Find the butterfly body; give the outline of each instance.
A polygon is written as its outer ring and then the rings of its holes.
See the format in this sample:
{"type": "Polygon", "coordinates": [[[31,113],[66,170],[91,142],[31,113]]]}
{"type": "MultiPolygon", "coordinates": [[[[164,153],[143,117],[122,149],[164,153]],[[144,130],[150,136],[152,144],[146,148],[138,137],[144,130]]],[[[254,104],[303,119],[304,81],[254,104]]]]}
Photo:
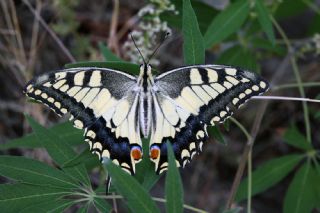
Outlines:
{"type": "Polygon", "coordinates": [[[141,136],[146,138],[150,137],[149,152],[149,157],[155,164],[155,171],[159,174],[167,169],[167,151],[166,142],[170,140],[175,154],[177,166],[184,167],[196,154],[201,152],[203,144],[208,139],[207,127],[224,122],[234,111],[253,96],[263,94],[268,88],[268,83],[257,75],[250,72],[229,66],[215,65],[199,65],[183,67],[163,73],[157,76],[152,75],[151,66],[143,63],[140,67],[140,76],[133,76],[123,72],[106,68],[86,67],[73,68],[41,75],[28,82],[24,91],[26,95],[47,105],[59,115],[70,113],[74,126],[84,130],[85,141],[89,144],[92,153],[97,154],[100,160],[110,159],[125,171],[131,174],[135,174],[135,166],[142,158],[142,147],[141,136]]]}

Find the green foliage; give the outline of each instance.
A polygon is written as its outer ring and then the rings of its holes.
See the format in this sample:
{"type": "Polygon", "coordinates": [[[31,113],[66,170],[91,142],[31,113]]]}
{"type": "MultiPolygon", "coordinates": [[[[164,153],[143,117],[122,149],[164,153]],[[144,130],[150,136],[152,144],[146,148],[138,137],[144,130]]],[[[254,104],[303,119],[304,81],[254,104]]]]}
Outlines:
{"type": "MultiPolygon", "coordinates": [[[[61,138],[65,139],[64,140],[64,143],[66,143],[70,145],[78,145],[84,143],[82,142],[83,138],[83,134],[82,131],[75,128],[74,128],[70,122],[66,122],[64,123],[58,124],[49,129],[51,130],[50,131],[54,132],[54,134],[59,134],[61,138]]],[[[22,138],[15,139],[5,144],[0,144],[0,149],[21,148],[37,148],[42,147],[42,143],[38,141],[35,134],[33,133],[32,133],[22,138]]]]}
{"type": "Polygon", "coordinates": [[[205,54],[204,43],[203,38],[198,25],[197,18],[189,0],[183,0],[183,17],[182,30],[184,37],[184,41],[183,48],[185,64],[192,65],[199,64],[203,64],[205,61],[205,54]]]}
{"type": "MultiPolygon", "coordinates": [[[[5,144],[0,144],[0,149],[21,148],[45,148],[57,167],[51,166],[39,161],[19,156],[0,156],[0,175],[7,178],[10,184],[0,184],[0,207],[2,212],[62,212],[75,205],[79,206],[78,212],[86,212],[92,208],[102,212],[108,212],[112,209],[108,201],[111,195],[107,197],[100,193],[102,186],[93,191],[89,177],[93,168],[100,166],[97,157],[89,152],[87,146],[84,150],[79,147],[83,142],[83,132],[72,127],[70,122],[59,124],[47,129],[36,122],[30,116],[26,117],[33,130],[33,133],[5,144]]],[[[180,29],[184,35],[183,52],[185,64],[201,64],[205,62],[205,49],[211,49],[222,46],[220,55],[215,63],[239,66],[257,72],[261,71],[258,61],[271,55],[284,56],[287,52],[287,48],[282,45],[283,41],[275,38],[274,25],[274,18],[278,20],[291,17],[308,9],[307,4],[302,1],[276,1],[271,3],[261,0],[250,1],[246,0],[232,1],[225,9],[220,11],[200,1],[190,0],[172,0],[180,14],[166,13],[161,15],[161,19],[167,21],[170,26],[180,29]]],[[[236,201],[240,202],[248,198],[248,185],[252,186],[251,194],[255,196],[277,185],[285,178],[291,179],[283,204],[283,212],[310,212],[315,208],[320,208],[320,187],[318,183],[320,178],[320,154],[299,130],[295,125],[287,129],[283,137],[285,143],[301,153],[287,155],[277,158],[271,159],[258,167],[252,174],[252,183],[246,177],[239,186],[236,196],[236,201]]],[[[132,177],[108,160],[104,167],[112,178],[112,185],[117,193],[123,196],[129,209],[133,212],[159,212],[158,207],[149,192],[158,181],[160,177],[154,172],[154,165],[149,159],[149,140],[143,140],[143,161],[136,166],[136,175],[132,177]]],[[[165,201],[167,212],[183,212],[183,190],[181,178],[177,169],[173,151],[168,142],[168,153],[169,165],[165,182],[165,201]]],[[[81,62],[73,64],[67,64],[65,68],[84,67],[98,67],[115,69],[137,75],[139,71],[139,65],[126,62],[113,54],[104,43],[99,43],[99,48],[106,62],[81,62]]],[[[67,21],[58,21],[53,26],[57,33],[63,36],[76,31],[78,24],[74,22],[75,16],[73,9],[78,4],[63,0],[56,2],[56,7],[61,9],[61,17],[67,21]]],[[[76,33],[72,33],[75,38],[75,44],[73,50],[77,58],[81,58],[90,46],[88,39],[76,33]]],[[[223,136],[217,127],[212,127],[207,130],[220,142],[226,144],[223,136]]],[[[314,22],[308,33],[320,32],[312,26],[319,26],[319,16],[315,16],[314,22]]],[[[240,207],[223,212],[240,212],[240,207]]]]}
{"type": "Polygon", "coordinates": [[[294,213],[307,212],[311,212],[313,208],[315,208],[319,201],[318,197],[316,195],[317,191],[317,187],[319,183],[319,177],[314,179],[315,173],[314,169],[309,160],[297,171],[293,179],[288,188],[284,201],[284,205],[283,212],[286,213],[294,213]]]}
{"type": "Polygon", "coordinates": [[[142,185],[147,191],[150,191],[153,186],[154,186],[161,176],[156,174],[154,168],[154,163],[150,161],[149,156],[149,139],[142,139],[143,149],[143,157],[142,162],[141,162],[137,165],[136,166],[136,174],[135,176],[136,178],[142,185]]]}
{"type": "MultiPolygon", "coordinates": [[[[216,9],[209,5],[201,1],[196,1],[192,0],[192,6],[196,15],[198,22],[199,27],[202,33],[206,32],[207,29],[213,17],[217,15],[218,11],[216,9]]],[[[177,14],[173,14],[172,12],[166,12],[160,16],[163,21],[167,21],[170,25],[172,27],[179,28],[177,29],[182,29],[182,24],[183,20],[182,16],[184,11],[183,10],[183,1],[179,0],[172,0],[172,2],[175,6],[175,7],[178,12],[177,14]]]]}
{"type": "Polygon", "coordinates": [[[181,178],[179,174],[179,171],[176,165],[176,161],[172,147],[170,143],[171,142],[167,142],[168,162],[169,164],[167,173],[166,178],[165,188],[166,196],[166,209],[168,213],[182,213],[183,211],[183,190],[181,178]]]}
{"type": "MultiPolygon", "coordinates": [[[[77,154],[70,145],[77,145],[70,143],[65,143],[64,139],[59,135],[67,135],[69,128],[61,128],[61,126],[69,126],[65,124],[58,125],[49,129],[44,128],[30,117],[25,116],[34,130],[33,134],[19,140],[25,144],[32,139],[37,141],[37,147],[44,147],[52,158],[61,169],[55,168],[38,161],[18,156],[0,156],[0,175],[8,178],[13,183],[0,185],[0,206],[2,211],[7,212],[19,212],[22,210],[30,212],[60,212],[76,204],[81,203],[85,205],[90,205],[94,203],[101,203],[105,211],[109,211],[111,208],[107,202],[101,202],[101,198],[92,191],[88,173],[83,164],[87,159],[72,165],[64,166],[72,159],[76,158],[77,154]]],[[[78,135],[71,134],[71,136],[66,136],[69,140],[77,139],[78,135]]]]}
{"type": "Polygon", "coordinates": [[[245,0],[239,0],[232,4],[226,9],[217,15],[213,20],[209,26],[205,34],[204,35],[205,45],[208,49],[209,48],[213,45],[218,43],[222,41],[229,36],[238,30],[242,25],[246,19],[249,13],[249,1],[245,0]]]}
{"type": "Polygon", "coordinates": [[[9,156],[0,156],[0,165],[1,175],[20,182],[36,185],[48,186],[49,187],[69,188],[71,189],[77,187],[77,186],[70,177],[63,172],[38,161],[37,161],[23,157],[9,156]]]}
{"type": "Polygon", "coordinates": [[[111,52],[111,50],[101,42],[99,44],[99,49],[103,56],[105,60],[106,61],[110,62],[111,61],[117,61],[119,62],[123,60],[119,58],[111,52]]]}
{"type": "MultiPolygon", "coordinates": [[[[287,130],[284,136],[285,142],[289,145],[300,149],[305,153],[293,155],[288,155],[275,159],[270,160],[256,169],[252,175],[252,195],[258,194],[275,185],[290,173],[298,165],[303,161],[303,165],[297,170],[292,181],[291,182],[285,196],[284,203],[283,212],[311,212],[312,209],[319,208],[320,188],[318,183],[320,179],[320,172],[319,168],[320,160],[320,154],[307,140],[298,130],[294,125],[291,128],[287,130]]],[[[248,180],[244,178],[238,189],[236,200],[240,201],[247,198],[248,180]]]]}
{"type": "Polygon", "coordinates": [[[264,30],[272,44],[273,46],[275,43],[275,37],[272,25],[272,23],[270,19],[270,15],[262,0],[256,0],[255,3],[255,8],[258,14],[258,19],[263,30],[264,30]]]}
{"type": "Polygon", "coordinates": [[[284,135],[284,141],[290,145],[303,150],[307,151],[312,149],[312,147],[311,145],[306,139],[299,131],[295,126],[290,127],[292,128],[287,129],[287,130],[284,135]]]}
{"type": "Polygon", "coordinates": [[[70,64],[66,64],[65,67],[68,68],[87,67],[92,67],[107,68],[114,69],[132,74],[137,75],[139,74],[139,70],[140,66],[136,64],[134,64],[127,62],[119,62],[115,61],[105,62],[95,62],[92,61],[88,62],[81,62],[70,64]]]}
{"type": "MultiPolygon", "coordinates": [[[[255,170],[252,175],[252,195],[260,193],[280,182],[283,178],[287,176],[290,171],[292,171],[302,158],[302,155],[289,155],[282,157],[273,159],[262,165],[255,170]]],[[[248,179],[244,179],[239,187],[236,197],[237,202],[247,198],[248,179]]]]}
{"type": "MultiPolygon", "coordinates": [[[[76,152],[69,146],[65,143],[62,143],[63,139],[59,135],[52,132],[43,127],[36,122],[30,117],[26,116],[29,123],[32,127],[37,137],[37,140],[44,146],[51,157],[57,164],[61,166],[68,161],[76,156],[76,152]]],[[[64,171],[70,175],[73,178],[88,186],[91,184],[87,173],[84,165],[76,165],[78,166],[65,168],[64,171]]]]}
{"type": "Polygon", "coordinates": [[[227,145],[227,142],[225,141],[223,136],[221,132],[218,128],[219,127],[214,126],[209,128],[208,127],[208,132],[210,136],[213,136],[216,140],[222,144],[227,145]]]}
{"type": "Polygon", "coordinates": [[[248,69],[256,72],[259,70],[258,67],[257,60],[256,58],[249,49],[244,48],[239,45],[236,45],[228,49],[221,54],[216,61],[216,63],[221,64],[226,64],[235,66],[244,67],[248,69]]]}
{"type": "Polygon", "coordinates": [[[151,198],[146,190],[139,183],[136,179],[124,171],[119,167],[115,165],[109,160],[106,161],[105,167],[112,179],[112,183],[115,187],[118,193],[122,195],[126,199],[128,207],[134,212],[138,209],[142,212],[146,212],[150,213],[159,212],[159,211],[154,202],[151,198]]]}

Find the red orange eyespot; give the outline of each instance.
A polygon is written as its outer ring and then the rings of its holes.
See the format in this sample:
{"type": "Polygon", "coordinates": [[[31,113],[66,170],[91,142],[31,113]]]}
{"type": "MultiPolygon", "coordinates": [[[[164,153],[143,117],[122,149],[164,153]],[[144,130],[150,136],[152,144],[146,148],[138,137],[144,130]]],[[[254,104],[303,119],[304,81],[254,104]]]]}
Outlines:
{"type": "Polygon", "coordinates": [[[160,153],[160,149],[157,147],[152,147],[150,150],[150,158],[155,159],[157,159],[159,157],[160,153]]]}
{"type": "Polygon", "coordinates": [[[131,155],[133,159],[137,161],[141,159],[142,157],[142,153],[140,149],[138,148],[132,148],[131,151],[131,155]]]}

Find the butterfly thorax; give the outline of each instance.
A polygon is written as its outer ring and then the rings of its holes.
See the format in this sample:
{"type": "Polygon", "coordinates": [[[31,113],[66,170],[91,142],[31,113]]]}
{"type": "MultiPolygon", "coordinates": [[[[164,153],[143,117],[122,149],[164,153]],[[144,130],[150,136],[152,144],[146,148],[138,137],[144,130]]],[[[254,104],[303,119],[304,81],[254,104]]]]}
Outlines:
{"type": "Polygon", "coordinates": [[[151,115],[152,99],[151,90],[153,83],[154,85],[153,78],[151,71],[151,66],[148,64],[144,64],[140,66],[140,72],[138,80],[138,84],[140,88],[140,93],[139,106],[140,110],[139,113],[139,117],[141,129],[141,131],[144,137],[147,138],[149,134],[150,130],[151,120],[151,115]]]}

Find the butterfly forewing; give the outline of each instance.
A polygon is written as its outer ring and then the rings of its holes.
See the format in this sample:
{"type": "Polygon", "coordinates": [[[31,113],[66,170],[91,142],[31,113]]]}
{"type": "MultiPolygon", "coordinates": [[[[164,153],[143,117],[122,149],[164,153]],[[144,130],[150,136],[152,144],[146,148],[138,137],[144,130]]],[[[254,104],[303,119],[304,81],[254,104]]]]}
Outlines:
{"type": "Polygon", "coordinates": [[[133,89],[136,85],[136,78],[130,75],[114,70],[99,68],[73,68],[41,75],[35,78],[27,84],[25,91],[26,95],[48,106],[60,116],[70,112],[72,121],[75,127],[85,130],[85,140],[89,143],[91,151],[99,156],[100,161],[104,158],[109,158],[115,163],[131,174],[135,173],[135,163],[139,161],[141,157],[141,143],[138,119],[138,93],[133,89]]]}
{"type": "Polygon", "coordinates": [[[253,96],[263,94],[268,88],[268,83],[257,75],[247,71],[228,66],[212,65],[200,65],[176,69],[162,74],[155,78],[155,89],[153,97],[154,103],[154,117],[150,147],[151,159],[155,162],[156,170],[159,174],[167,169],[167,157],[166,140],[171,141],[175,154],[177,165],[184,167],[186,163],[190,162],[193,156],[202,150],[203,143],[207,140],[208,136],[206,129],[208,125],[213,125],[224,122],[228,117],[232,115],[234,109],[238,108],[253,96]],[[158,154],[151,154],[157,151],[158,149],[158,154]]]}

